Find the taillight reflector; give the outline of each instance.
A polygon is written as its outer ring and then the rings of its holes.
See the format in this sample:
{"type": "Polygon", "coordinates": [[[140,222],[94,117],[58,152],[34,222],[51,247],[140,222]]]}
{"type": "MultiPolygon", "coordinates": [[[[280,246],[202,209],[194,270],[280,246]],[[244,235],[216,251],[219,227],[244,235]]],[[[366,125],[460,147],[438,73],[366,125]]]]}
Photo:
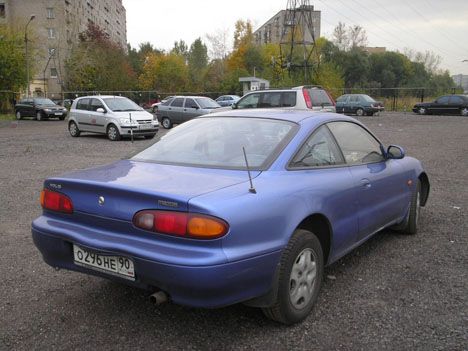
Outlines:
{"type": "Polygon", "coordinates": [[[53,211],[65,213],[69,213],[69,214],[73,213],[73,206],[72,202],[69,197],[65,195],[48,189],[44,189],[41,193],[40,202],[41,200],[41,206],[45,209],[53,211]]]}
{"type": "Polygon", "coordinates": [[[307,89],[305,88],[303,88],[303,94],[304,98],[307,108],[311,109],[313,107],[310,95],[307,89]]]}
{"type": "Polygon", "coordinates": [[[218,238],[226,234],[229,228],[228,224],[224,221],[218,218],[201,214],[181,212],[171,211],[145,210],[136,213],[133,218],[133,222],[135,226],[142,229],[165,234],[201,239],[213,239],[218,238]]]}

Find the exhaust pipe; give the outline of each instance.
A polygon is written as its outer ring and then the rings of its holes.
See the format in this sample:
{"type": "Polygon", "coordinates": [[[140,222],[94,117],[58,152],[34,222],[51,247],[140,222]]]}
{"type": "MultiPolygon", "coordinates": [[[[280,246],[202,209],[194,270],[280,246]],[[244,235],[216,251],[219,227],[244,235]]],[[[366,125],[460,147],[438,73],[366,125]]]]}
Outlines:
{"type": "Polygon", "coordinates": [[[168,295],[163,291],[158,291],[149,296],[150,301],[156,305],[160,305],[168,301],[168,295]]]}

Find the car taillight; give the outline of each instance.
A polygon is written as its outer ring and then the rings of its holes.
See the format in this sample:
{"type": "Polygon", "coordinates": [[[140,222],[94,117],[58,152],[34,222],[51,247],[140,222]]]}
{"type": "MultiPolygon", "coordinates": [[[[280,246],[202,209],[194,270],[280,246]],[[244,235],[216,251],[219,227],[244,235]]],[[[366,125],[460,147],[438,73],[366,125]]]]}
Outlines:
{"type": "Polygon", "coordinates": [[[134,225],[139,228],[150,231],[177,236],[201,239],[213,239],[218,238],[226,234],[229,228],[228,224],[224,221],[218,218],[206,215],[193,213],[170,211],[148,210],[143,210],[135,214],[133,220],[134,225]]]}
{"type": "Polygon", "coordinates": [[[307,108],[311,109],[313,107],[310,95],[307,89],[305,88],[303,88],[303,94],[304,98],[307,108]]]}
{"type": "Polygon", "coordinates": [[[48,189],[44,189],[41,193],[40,201],[43,208],[48,210],[70,214],[73,213],[73,206],[72,202],[69,197],[65,195],[48,189]]]}

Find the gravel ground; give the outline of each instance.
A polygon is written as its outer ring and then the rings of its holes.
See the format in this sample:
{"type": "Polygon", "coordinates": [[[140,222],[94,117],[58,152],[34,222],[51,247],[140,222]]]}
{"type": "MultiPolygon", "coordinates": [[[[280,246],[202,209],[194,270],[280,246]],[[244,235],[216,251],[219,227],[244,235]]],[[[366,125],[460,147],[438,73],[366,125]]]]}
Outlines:
{"type": "Polygon", "coordinates": [[[147,293],[102,279],[65,271],[55,271],[43,262],[31,239],[30,222],[41,213],[38,199],[44,178],[68,171],[111,162],[130,154],[152,143],[148,140],[111,142],[102,136],[85,136],[75,139],[68,135],[65,121],[24,121],[16,122],[0,121],[0,255],[2,283],[0,287],[0,350],[106,349],[191,349],[255,349],[276,350],[289,349],[346,350],[468,350],[467,260],[468,118],[388,113],[378,117],[362,117],[363,121],[386,143],[402,145],[409,154],[422,160],[428,172],[432,187],[429,202],[422,212],[419,234],[412,236],[404,236],[385,230],[365,244],[326,269],[324,283],[316,307],[302,324],[286,327],[267,320],[259,309],[238,305],[216,310],[192,309],[171,304],[157,307],[149,303],[147,293]]]}

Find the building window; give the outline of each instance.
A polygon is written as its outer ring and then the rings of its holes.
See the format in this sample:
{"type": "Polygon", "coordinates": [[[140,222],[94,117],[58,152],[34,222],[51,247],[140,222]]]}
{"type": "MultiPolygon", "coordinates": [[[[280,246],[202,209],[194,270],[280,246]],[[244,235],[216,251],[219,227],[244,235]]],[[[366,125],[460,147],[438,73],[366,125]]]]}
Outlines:
{"type": "Polygon", "coordinates": [[[4,3],[0,3],[0,18],[5,18],[5,5],[4,3]]]}
{"type": "Polygon", "coordinates": [[[56,68],[51,68],[50,71],[50,77],[53,78],[58,78],[58,73],[56,68]]]}
{"type": "Polygon", "coordinates": [[[47,10],[47,18],[49,19],[53,19],[55,18],[54,9],[55,8],[49,8],[45,9],[47,10]]]}
{"type": "Polygon", "coordinates": [[[48,36],[49,39],[55,39],[56,37],[56,35],[55,28],[47,28],[48,36]]]}

